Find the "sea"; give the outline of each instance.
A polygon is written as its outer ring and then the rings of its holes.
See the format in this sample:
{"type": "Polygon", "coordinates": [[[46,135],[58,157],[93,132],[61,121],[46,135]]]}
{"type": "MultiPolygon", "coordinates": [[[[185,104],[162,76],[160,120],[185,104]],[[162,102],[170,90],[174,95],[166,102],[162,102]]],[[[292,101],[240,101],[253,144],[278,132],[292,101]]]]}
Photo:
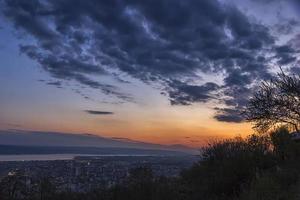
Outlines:
{"type": "Polygon", "coordinates": [[[46,154],[40,155],[42,154],[39,154],[35,155],[0,155],[0,161],[35,161],[52,160],[71,160],[75,158],[73,157],[79,156],[83,156],[80,154],[46,154]]]}
{"type": "Polygon", "coordinates": [[[115,154],[105,154],[101,155],[97,154],[32,154],[28,155],[24,154],[19,154],[21,155],[0,155],[0,162],[3,161],[40,161],[59,160],[71,160],[75,158],[76,157],[85,156],[83,157],[90,156],[106,157],[119,156],[138,156],[136,157],[143,156],[149,156],[166,157],[164,156],[154,155],[144,154],[146,155],[141,155],[115,154]]]}

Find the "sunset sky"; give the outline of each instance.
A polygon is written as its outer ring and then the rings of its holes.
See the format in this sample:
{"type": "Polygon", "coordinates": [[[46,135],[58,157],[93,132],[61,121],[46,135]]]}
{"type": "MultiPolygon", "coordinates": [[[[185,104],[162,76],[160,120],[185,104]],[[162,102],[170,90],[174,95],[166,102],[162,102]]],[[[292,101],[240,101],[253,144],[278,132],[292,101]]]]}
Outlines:
{"type": "Polygon", "coordinates": [[[300,51],[300,0],[100,0],[0,0],[0,130],[11,129],[50,131],[73,133],[91,133],[107,137],[117,137],[163,144],[183,144],[195,147],[202,145],[211,139],[251,134],[251,124],[245,123],[239,112],[246,104],[251,93],[262,80],[270,79],[281,67],[285,71],[291,73],[300,73],[299,57],[300,51]]]}

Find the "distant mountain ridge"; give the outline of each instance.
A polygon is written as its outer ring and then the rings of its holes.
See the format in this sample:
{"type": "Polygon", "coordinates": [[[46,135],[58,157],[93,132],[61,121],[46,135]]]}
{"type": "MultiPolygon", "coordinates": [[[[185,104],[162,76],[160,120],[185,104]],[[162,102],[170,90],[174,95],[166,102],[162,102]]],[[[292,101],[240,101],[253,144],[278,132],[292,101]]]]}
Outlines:
{"type": "Polygon", "coordinates": [[[107,148],[134,149],[149,150],[157,150],[174,151],[178,151],[190,154],[196,154],[199,152],[197,150],[181,145],[165,145],[155,144],[143,142],[132,140],[125,138],[108,138],[95,135],[91,134],[76,134],[56,132],[30,131],[20,130],[0,130],[0,145],[19,146],[33,146],[56,147],[84,147],[107,148]]]}
{"type": "Polygon", "coordinates": [[[58,146],[36,146],[4,145],[0,145],[0,155],[35,155],[58,154],[63,154],[96,155],[116,155],[120,156],[124,155],[128,156],[132,155],[137,156],[186,156],[190,154],[179,151],[151,149],[140,149],[128,148],[106,147],[78,147],[64,146],[66,147],[58,146]]]}

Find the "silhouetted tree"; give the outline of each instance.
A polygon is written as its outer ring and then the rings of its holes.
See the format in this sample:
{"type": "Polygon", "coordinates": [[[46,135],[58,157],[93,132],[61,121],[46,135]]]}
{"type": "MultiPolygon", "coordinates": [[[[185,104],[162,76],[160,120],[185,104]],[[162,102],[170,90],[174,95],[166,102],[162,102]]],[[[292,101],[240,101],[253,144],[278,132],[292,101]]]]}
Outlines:
{"type": "Polygon", "coordinates": [[[292,142],[291,137],[288,130],[287,131],[286,127],[281,127],[271,132],[270,135],[272,142],[274,150],[274,152],[280,160],[285,160],[289,153],[290,153],[290,149],[293,141],[292,142]]]}
{"type": "Polygon", "coordinates": [[[275,126],[279,124],[286,124],[294,130],[298,132],[300,123],[300,76],[296,75],[287,75],[283,72],[280,72],[277,77],[269,81],[264,81],[260,86],[257,92],[255,92],[253,96],[250,100],[244,112],[247,120],[254,123],[254,128],[255,128],[261,131],[266,131],[275,126]]]}

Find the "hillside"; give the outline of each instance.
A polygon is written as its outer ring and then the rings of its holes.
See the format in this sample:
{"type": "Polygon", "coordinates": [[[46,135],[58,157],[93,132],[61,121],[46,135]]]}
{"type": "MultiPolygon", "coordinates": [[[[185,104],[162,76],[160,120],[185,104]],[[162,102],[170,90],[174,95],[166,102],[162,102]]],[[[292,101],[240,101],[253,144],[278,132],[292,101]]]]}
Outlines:
{"type": "MultiPolygon", "coordinates": [[[[109,150],[114,151],[122,149],[128,151],[128,149],[137,149],[146,151],[151,150],[156,150],[175,151],[182,152],[190,154],[196,154],[199,152],[197,150],[181,145],[163,145],[148,143],[137,141],[121,138],[108,138],[90,134],[77,134],[54,132],[28,131],[18,130],[2,130],[0,133],[0,145],[19,146],[23,146],[22,149],[26,146],[51,147],[59,147],[62,149],[69,151],[77,151],[77,153],[80,148],[84,153],[85,151],[92,152],[96,151],[103,152],[101,151],[109,152],[109,150]],[[61,148],[63,147],[70,147],[68,148],[61,148]]],[[[47,151],[51,149],[53,148],[48,148],[47,151]]]]}

